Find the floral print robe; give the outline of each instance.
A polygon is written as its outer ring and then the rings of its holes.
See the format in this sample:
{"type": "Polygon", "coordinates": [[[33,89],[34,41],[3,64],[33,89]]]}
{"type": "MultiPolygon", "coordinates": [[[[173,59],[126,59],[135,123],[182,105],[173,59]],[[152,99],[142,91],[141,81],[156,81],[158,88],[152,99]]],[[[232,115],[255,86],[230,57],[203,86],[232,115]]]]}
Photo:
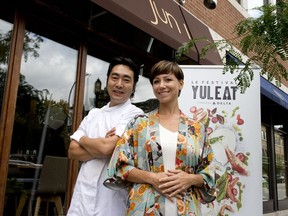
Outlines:
{"type": "MultiPolygon", "coordinates": [[[[139,115],[129,122],[123,135],[117,144],[109,165],[107,172],[107,178],[103,185],[111,188],[128,186],[129,196],[127,206],[127,215],[139,216],[146,215],[169,215],[169,213],[164,214],[165,204],[165,197],[159,193],[149,184],[143,184],[131,183],[125,180],[132,169],[137,168],[148,171],[155,172],[164,172],[164,167],[160,139],[159,128],[158,109],[147,114],[139,115]]],[[[213,158],[212,148],[206,143],[204,146],[205,134],[206,136],[204,125],[191,119],[180,112],[180,121],[178,133],[178,137],[175,164],[175,169],[179,169],[188,173],[194,173],[201,174],[204,179],[204,188],[207,190],[214,188],[214,170],[210,164],[213,158]]],[[[197,188],[192,186],[188,190],[185,196],[181,199],[177,199],[178,215],[201,215],[201,198],[197,188]]]]}

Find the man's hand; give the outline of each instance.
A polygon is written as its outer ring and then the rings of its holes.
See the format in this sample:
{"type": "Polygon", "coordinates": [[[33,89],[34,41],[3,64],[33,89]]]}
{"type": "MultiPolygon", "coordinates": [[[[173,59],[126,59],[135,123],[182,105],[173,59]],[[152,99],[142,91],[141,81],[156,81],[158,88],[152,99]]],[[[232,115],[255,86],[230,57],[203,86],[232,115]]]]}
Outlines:
{"type": "Polygon", "coordinates": [[[92,155],[90,155],[88,151],[81,146],[80,146],[78,142],[74,140],[71,140],[68,151],[68,157],[71,159],[73,159],[81,161],[87,161],[93,159],[94,159],[92,155]]]}
{"type": "Polygon", "coordinates": [[[119,139],[119,137],[115,135],[116,133],[116,128],[112,128],[112,129],[106,132],[105,138],[91,138],[84,136],[82,136],[78,142],[75,140],[71,140],[68,151],[68,154],[69,158],[74,159],[81,161],[87,161],[96,158],[104,158],[109,157],[113,153],[115,145],[119,139]]]}
{"type": "Polygon", "coordinates": [[[106,133],[105,138],[111,137],[115,135],[116,135],[116,128],[115,127],[113,128],[106,133]]]}
{"type": "MultiPolygon", "coordinates": [[[[120,138],[116,135],[111,136],[103,138],[91,138],[84,136],[80,138],[79,143],[88,153],[94,157],[92,158],[106,158],[111,156],[113,152],[117,142],[120,138]]],[[[110,134],[114,133],[112,132],[108,133],[110,134]]]]}

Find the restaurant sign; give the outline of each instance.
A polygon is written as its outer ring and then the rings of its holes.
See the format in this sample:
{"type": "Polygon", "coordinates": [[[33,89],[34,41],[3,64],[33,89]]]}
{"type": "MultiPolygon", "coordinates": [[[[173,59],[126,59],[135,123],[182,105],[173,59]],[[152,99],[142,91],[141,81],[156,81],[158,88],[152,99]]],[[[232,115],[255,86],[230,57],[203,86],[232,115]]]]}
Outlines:
{"type": "MultiPolygon", "coordinates": [[[[176,50],[184,43],[193,38],[206,38],[211,41],[213,41],[209,28],[184,8],[174,1],[172,0],[143,0],[139,1],[131,0],[90,0],[93,2],[138,28],[155,38],[173,48],[176,50]]],[[[200,59],[200,50],[207,44],[203,42],[199,42],[191,50],[188,55],[191,58],[201,64],[222,64],[220,56],[218,52],[214,50],[208,52],[205,59],[200,59]]]]}

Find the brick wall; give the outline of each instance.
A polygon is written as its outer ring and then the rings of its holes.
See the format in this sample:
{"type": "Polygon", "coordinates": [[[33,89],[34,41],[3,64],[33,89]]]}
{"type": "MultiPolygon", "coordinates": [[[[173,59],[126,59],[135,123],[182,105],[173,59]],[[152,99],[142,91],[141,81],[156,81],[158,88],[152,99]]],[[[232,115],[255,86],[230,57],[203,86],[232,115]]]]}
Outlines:
{"type": "MultiPolygon", "coordinates": [[[[244,13],[241,13],[230,1],[226,0],[218,0],[216,9],[211,10],[206,8],[203,3],[203,0],[186,0],[185,4],[183,5],[187,10],[221,36],[226,39],[235,39],[235,46],[239,40],[234,32],[235,27],[241,20],[245,19],[245,12],[243,8],[244,13]]],[[[288,87],[288,82],[283,79],[283,84],[288,87]]],[[[288,72],[288,63],[286,61],[285,65],[288,72]]]]}
{"type": "Polygon", "coordinates": [[[233,34],[234,29],[235,25],[245,18],[228,0],[218,0],[218,3],[216,9],[211,10],[206,8],[203,3],[203,0],[187,0],[184,6],[189,11],[195,16],[220,35],[224,38],[235,38],[236,34],[233,34]]]}

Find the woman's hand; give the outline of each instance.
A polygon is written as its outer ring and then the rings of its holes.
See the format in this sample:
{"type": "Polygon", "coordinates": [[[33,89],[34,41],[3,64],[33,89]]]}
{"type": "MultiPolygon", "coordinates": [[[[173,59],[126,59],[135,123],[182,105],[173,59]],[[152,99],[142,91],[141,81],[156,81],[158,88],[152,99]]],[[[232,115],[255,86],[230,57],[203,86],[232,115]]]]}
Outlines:
{"type": "Polygon", "coordinates": [[[151,177],[149,183],[150,184],[152,185],[155,190],[164,195],[161,189],[160,190],[160,186],[161,184],[160,179],[162,179],[166,177],[168,177],[167,173],[163,172],[159,173],[151,173],[151,177]]]}
{"type": "Polygon", "coordinates": [[[163,193],[162,189],[160,189],[161,182],[158,180],[168,177],[167,173],[166,172],[156,173],[148,171],[141,170],[137,168],[135,168],[131,170],[126,180],[127,180],[134,183],[146,184],[150,184],[154,189],[155,190],[166,197],[172,201],[172,200],[168,195],[163,193]]]}
{"type": "Polygon", "coordinates": [[[200,186],[204,185],[203,184],[203,178],[201,175],[195,174],[189,174],[183,171],[179,170],[169,170],[164,177],[159,179],[159,184],[160,182],[159,188],[162,192],[164,194],[169,196],[170,197],[177,197],[182,195],[186,193],[187,189],[193,185],[200,186]]]}
{"type": "Polygon", "coordinates": [[[163,195],[167,198],[170,199],[171,202],[173,202],[172,196],[171,198],[169,195],[170,194],[164,193],[162,188],[160,188],[161,183],[162,184],[160,180],[161,179],[168,177],[167,173],[166,172],[162,172],[160,173],[151,173],[151,177],[149,183],[150,184],[151,184],[156,191],[163,195]]]}

